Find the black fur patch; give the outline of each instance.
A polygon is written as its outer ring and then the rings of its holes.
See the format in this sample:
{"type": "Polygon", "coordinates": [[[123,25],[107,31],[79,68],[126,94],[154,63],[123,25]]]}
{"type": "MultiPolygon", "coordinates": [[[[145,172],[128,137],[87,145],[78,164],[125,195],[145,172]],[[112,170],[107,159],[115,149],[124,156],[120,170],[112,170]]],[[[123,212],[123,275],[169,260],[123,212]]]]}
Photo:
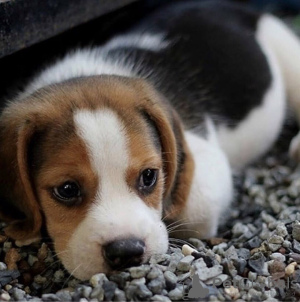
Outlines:
{"type": "Polygon", "coordinates": [[[162,34],[170,45],[158,51],[154,51],[126,46],[113,49],[108,53],[107,59],[114,61],[121,57],[125,58],[124,64],[134,65],[134,70],[136,74],[151,81],[154,85],[169,101],[176,109],[188,129],[198,127],[203,123],[205,115],[210,115],[217,124],[224,124],[233,127],[247,116],[250,111],[261,104],[265,92],[271,82],[271,76],[268,64],[265,57],[255,39],[255,33],[259,14],[241,6],[223,1],[186,1],[173,5],[169,5],[151,15],[141,24],[132,31],[135,33],[162,34]]]}

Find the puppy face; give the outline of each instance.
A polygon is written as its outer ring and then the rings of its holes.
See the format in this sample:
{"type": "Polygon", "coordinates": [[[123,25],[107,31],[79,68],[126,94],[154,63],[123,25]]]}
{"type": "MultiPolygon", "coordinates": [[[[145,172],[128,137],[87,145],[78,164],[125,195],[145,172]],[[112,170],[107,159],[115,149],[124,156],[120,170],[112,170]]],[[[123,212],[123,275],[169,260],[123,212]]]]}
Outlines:
{"type": "MultiPolygon", "coordinates": [[[[29,235],[36,236],[40,228],[42,215],[48,232],[54,243],[55,250],[65,267],[75,276],[80,279],[87,279],[97,272],[107,272],[129,265],[146,261],[152,254],[166,252],[168,244],[167,230],[161,220],[163,199],[170,191],[174,181],[176,172],[176,143],[169,118],[156,94],[142,82],[108,77],[102,77],[76,81],[41,91],[21,104],[15,104],[4,113],[1,120],[2,131],[9,134],[3,145],[8,145],[17,138],[18,143],[14,152],[8,152],[9,147],[2,148],[1,153],[6,163],[1,163],[3,170],[9,164],[17,166],[17,171],[11,172],[5,185],[13,185],[20,202],[2,207],[2,216],[9,212],[12,217],[12,209],[22,213],[24,217],[10,226],[7,231],[13,238],[25,240],[29,235]],[[27,229],[27,235],[21,231],[25,224],[27,229]]],[[[6,190],[3,185],[0,189],[4,201],[15,200],[12,190],[6,190]]],[[[3,174],[0,182],[4,182],[3,174]]]]}

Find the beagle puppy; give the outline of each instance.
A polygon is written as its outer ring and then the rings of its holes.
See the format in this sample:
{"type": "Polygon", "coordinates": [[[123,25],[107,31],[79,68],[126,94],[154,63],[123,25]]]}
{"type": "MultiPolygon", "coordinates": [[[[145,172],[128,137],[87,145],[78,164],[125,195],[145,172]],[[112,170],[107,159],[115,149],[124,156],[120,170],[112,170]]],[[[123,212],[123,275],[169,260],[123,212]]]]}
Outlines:
{"type": "MultiPolygon", "coordinates": [[[[146,262],[154,253],[166,253],[168,246],[168,233],[166,224],[179,222],[183,224],[171,236],[204,238],[214,236],[223,212],[228,208],[233,195],[232,170],[239,169],[267,151],[276,139],[284,121],[287,98],[299,119],[300,115],[300,43],[287,27],[275,17],[250,11],[240,6],[222,1],[185,1],[163,7],[150,15],[131,30],[115,37],[99,47],[74,50],[36,76],[17,98],[8,102],[0,117],[0,192],[1,218],[7,222],[6,233],[20,244],[27,244],[41,237],[41,229],[45,228],[53,241],[55,250],[66,269],[78,278],[84,280],[99,272],[109,273],[114,270],[146,262]]],[[[299,159],[300,133],[292,140],[290,154],[299,159]]]]}

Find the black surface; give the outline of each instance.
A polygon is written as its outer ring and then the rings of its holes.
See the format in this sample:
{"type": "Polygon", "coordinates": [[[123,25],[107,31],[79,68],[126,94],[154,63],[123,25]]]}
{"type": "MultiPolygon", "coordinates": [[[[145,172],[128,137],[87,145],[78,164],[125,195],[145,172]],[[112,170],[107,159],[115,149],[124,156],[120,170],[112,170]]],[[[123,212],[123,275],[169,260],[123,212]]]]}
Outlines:
{"type": "Polygon", "coordinates": [[[78,25],[82,24],[95,18],[113,11],[138,0],[59,0],[32,0],[28,1],[22,0],[12,0],[0,3],[0,58],[4,56],[54,36],[78,25]]]}

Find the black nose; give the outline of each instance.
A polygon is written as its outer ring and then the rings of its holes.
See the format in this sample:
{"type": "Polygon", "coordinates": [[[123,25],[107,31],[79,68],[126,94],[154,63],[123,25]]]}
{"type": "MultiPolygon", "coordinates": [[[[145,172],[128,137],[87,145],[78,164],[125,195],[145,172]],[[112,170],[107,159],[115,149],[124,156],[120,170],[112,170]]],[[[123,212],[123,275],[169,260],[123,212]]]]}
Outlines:
{"type": "Polygon", "coordinates": [[[145,244],[142,240],[134,239],[124,239],[120,240],[114,241],[110,243],[103,247],[104,251],[104,255],[106,260],[110,266],[114,269],[123,268],[131,266],[138,265],[142,262],[142,257],[144,253],[145,249],[145,244]]]}

